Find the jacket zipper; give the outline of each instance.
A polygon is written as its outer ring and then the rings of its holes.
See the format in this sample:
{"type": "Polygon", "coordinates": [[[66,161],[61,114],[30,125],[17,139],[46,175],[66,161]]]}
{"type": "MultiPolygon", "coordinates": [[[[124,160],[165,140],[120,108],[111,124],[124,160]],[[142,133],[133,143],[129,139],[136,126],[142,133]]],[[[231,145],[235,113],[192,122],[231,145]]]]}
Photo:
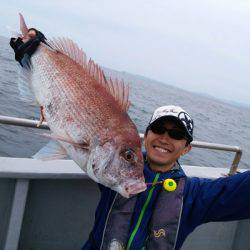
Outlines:
{"type": "MultiPolygon", "coordinates": [[[[129,250],[131,246],[135,236],[138,230],[142,220],[145,212],[147,208],[153,193],[155,186],[154,183],[150,190],[148,194],[147,198],[144,204],[140,214],[136,225],[128,241],[128,243],[126,247],[126,250],[129,250]]],[[[153,181],[153,183],[157,182],[160,175],[160,173],[157,173],[153,181]]]]}

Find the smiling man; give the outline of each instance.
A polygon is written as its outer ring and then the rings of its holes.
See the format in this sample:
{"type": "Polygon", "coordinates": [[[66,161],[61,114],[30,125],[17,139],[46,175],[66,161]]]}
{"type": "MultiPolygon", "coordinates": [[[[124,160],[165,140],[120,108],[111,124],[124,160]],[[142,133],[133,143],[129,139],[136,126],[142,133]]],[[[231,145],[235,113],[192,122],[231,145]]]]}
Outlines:
{"type": "Polygon", "coordinates": [[[177,159],[181,156],[187,153],[192,149],[190,143],[193,139],[193,122],[191,118],[184,110],[179,107],[173,106],[164,106],[159,108],[155,111],[147,128],[144,139],[146,151],[147,151],[147,159],[149,160],[151,169],[157,172],[165,172],[171,170],[177,163],[177,159]]]}
{"type": "Polygon", "coordinates": [[[190,151],[193,138],[193,121],[188,113],[178,106],[164,106],[155,110],[147,127],[144,138],[146,153],[144,153],[144,175],[148,188],[143,192],[128,199],[122,197],[114,191],[106,187],[99,185],[101,192],[101,199],[96,211],[94,227],[87,242],[82,249],[131,249],[135,250],[142,249],[180,249],[187,236],[199,225],[212,221],[224,221],[246,219],[250,219],[250,171],[240,174],[215,180],[187,177],[179,164],[178,159],[190,151]]]}

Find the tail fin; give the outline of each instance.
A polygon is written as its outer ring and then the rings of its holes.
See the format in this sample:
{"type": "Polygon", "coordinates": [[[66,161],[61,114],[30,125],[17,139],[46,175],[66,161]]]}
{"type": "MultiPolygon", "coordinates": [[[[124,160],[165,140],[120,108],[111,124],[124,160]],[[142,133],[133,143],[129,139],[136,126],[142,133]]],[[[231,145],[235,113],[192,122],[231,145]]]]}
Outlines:
{"type": "Polygon", "coordinates": [[[19,12],[20,26],[20,32],[21,30],[23,37],[24,35],[25,37],[28,32],[28,28],[25,22],[23,15],[20,13],[19,12]]]}

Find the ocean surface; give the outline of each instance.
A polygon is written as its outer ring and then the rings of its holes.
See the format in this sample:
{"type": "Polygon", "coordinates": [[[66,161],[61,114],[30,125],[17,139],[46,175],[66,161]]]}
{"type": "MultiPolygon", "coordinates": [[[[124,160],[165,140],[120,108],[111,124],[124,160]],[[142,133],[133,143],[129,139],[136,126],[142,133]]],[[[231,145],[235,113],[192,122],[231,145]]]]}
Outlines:
{"type": "MultiPolygon", "coordinates": [[[[159,82],[140,76],[112,70],[104,68],[106,74],[120,78],[130,83],[130,97],[131,105],[129,110],[129,114],[137,126],[139,131],[143,133],[154,109],[160,106],[173,104],[178,105],[185,109],[194,119],[194,140],[240,146],[243,150],[243,156],[240,164],[240,168],[250,168],[250,109],[231,105],[216,99],[183,90],[164,83],[159,82]]],[[[14,56],[12,51],[8,44],[8,39],[0,37],[0,115],[32,119],[38,119],[40,114],[39,107],[25,103],[19,99],[18,89],[17,85],[19,78],[18,70],[19,65],[14,60],[14,56]]],[[[15,157],[30,157],[49,141],[40,135],[43,131],[38,129],[19,127],[0,124],[0,156],[15,157]]],[[[222,167],[229,168],[234,157],[234,153],[204,149],[193,148],[191,152],[179,161],[183,164],[216,167],[222,167]]]]}

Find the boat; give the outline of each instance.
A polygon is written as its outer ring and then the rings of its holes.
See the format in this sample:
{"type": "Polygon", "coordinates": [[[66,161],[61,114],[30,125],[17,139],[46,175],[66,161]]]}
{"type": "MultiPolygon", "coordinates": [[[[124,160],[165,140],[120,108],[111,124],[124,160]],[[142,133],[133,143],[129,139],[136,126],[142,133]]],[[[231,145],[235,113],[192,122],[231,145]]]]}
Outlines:
{"type": "MultiPolygon", "coordinates": [[[[95,209],[99,200],[99,191],[97,185],[71,160],[42,161],[29,158],[22,158],[0,157],[0,249],[5,250],[69,250],[80,249],[83,244],[87,239],[93,224],[95,209]]],[[[208,223],[198,227],[187,239],[183,245],[182,250],[204,250],[208,249],[221,250],[225,250],[250,249],[250,220],[239,221],[208,223]]],[[[242,152],[241,147],[196,141],[192,141],[192,146],[201,148],[234,152],[235,154],[230,170],[223,168],[214,168],[203,166],[196,166],[184,165],[183,168],[188,176],[193,176],[213,179],[245,171],[247,169],[237,169],[241,158],[242,152]]],[[[0,124],[15,126],[36,127],[39,121],[4,116],[0,116],[0,124]]],[[[45,122],[38,129],[49,129],[45,122]]]]}

